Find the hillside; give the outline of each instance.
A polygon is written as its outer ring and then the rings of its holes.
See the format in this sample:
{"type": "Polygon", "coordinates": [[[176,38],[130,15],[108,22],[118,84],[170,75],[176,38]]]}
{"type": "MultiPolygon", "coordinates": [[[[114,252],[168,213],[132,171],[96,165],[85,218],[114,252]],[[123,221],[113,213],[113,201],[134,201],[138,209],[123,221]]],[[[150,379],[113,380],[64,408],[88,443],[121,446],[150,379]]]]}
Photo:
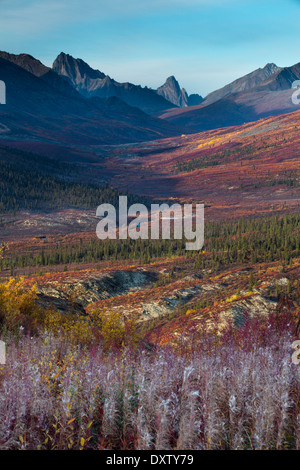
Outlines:
{"type": "Polygon", "coordinates": [[[300,66],[297,64],[291,67],[279,68],[274,64],[268,64],[265,68],[257,70],[208,95],[200,105],[187,108],[171,110],[161,114],[160,117],[178,125],[185,126],[195,132],[229,126],[234,126],[261,119],[270,116],[296,111],[297,109],[292,101],[292,95],[294,91],[292,87],[293,82],[300,79],[300,66]]]}
{"type": "Polygon", "coordinates": [[[296,112],[268,118],[240,126],[236,126],[158,141],[151,144],[138,144],[125,148],[118,147],[112,150],[110,159],[105,161],[105,171],[110,172],[112,184],[122,190],[129,190],[135,194],[150,195],[162,198],[170,197],[182,200],[204,201],[207,206],[206,215],[219,218],[236,217],[247,214],[258,214],[267,211],[280,210],[284,206],[297,208],[300,195],[299,176],[300,167],[299,163],[300,147],[299,133],[300,123],[300,110],[296,112]]]}
{"type": "Polygon", "coordinates": [[[227,85],[226,85],[220,89],[210,93],[206,96],[203,104],[206,106],[215,102],[231,94],[249,90],[255,88],[268,80],[272,81],[274,74],[282,69],[276,65],[271,63],[272,64],[267,64],[264,68],[260,68],[240,78],[239,78],[227,85]]]}

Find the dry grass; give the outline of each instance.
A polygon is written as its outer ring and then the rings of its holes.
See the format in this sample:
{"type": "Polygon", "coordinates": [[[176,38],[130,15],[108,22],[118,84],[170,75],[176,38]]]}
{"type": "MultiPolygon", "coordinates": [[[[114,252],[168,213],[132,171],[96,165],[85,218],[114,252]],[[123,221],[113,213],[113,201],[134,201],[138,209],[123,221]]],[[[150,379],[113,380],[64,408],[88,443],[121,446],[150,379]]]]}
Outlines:
{"type": "Polygon", "coordinates": [[[207,336],[195,347],[175,352],[170,346],[149,348],[138,345],[104,350],[100,344],[88,346],[72,343],[66,337],[45,333],[36,338],[25,335],[7,337],[7,365],[2,367],[0,375],[0,449],[179,449],[300,449],[300,384],[299,367],[291,362],[294,325],[287,313],[271,317],[263,323],[254,320],[238,331],[228,330],[218,342],[207,336]]]}

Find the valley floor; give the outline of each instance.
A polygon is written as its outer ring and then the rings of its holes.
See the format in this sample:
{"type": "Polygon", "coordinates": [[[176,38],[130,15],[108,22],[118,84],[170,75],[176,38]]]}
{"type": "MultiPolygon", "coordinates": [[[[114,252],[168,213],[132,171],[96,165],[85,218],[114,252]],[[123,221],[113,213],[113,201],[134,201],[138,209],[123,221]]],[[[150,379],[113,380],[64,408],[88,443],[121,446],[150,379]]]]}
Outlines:
{"type": "MultiPolygon", "coordinates": [[[[298,112],[236,127],[140,144],[111,146],[89,164],[79,161],[90,172],[109,180],[115,188],[143,197],[155,197],[156,201],[205,203],[205,245],[199,253],[185,252],[183,241],[98,241],[95,232],[97,222],[94,209],[93,188],[88,186],[81,201],[82,185],[58,180],[54,174],[42,180],[53,188],[53,207],[35,206],[43,195],[38,183],[31,180],[32,201],[29,197],[24,208],[20,206],[28,179],[28,167],[20,171],[14,194],[2,180],[11,210],[3,213],[0,220],[1,239],[0,262],[0,337],[7,345],[7,364],[0,368],[0,449],[7,449],[276,449],[300,449],[300,397],[299,366],[292,361],[293,341],[298,340],[300,312],[300,217],[299,119],[298,112]],[[57,196],[64,202],[55,207],[57,196]]],[[[114,188],[97,188],[99,196],[117,199],[119,194],[114,188]]],[[[6,174],[12,176],[11,168],[4,164],[6,174]]],[[[93,148],[95,157],[104,150],[93,148]]]]}

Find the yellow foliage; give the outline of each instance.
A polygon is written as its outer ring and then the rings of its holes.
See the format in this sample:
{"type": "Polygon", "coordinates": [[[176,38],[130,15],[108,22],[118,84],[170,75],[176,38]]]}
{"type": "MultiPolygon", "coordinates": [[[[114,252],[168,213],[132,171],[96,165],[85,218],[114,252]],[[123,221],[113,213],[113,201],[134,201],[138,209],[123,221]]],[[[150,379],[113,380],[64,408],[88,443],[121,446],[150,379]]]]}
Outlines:
{"type": "Polygon", "coordinates": [[[198,149],[204,147],[202,146],[206,146],[213,145],[221,140],[220,138],[215,138],[215,139],[201,143],[198,144],[198,149]]]}
{"type": "Polygon", "coordinates": [[[35,285],[29,289],[26,290],[24,287],[24,279],[17,280],[12,278],[7,282],[0,285],[0,304],[3,309],[8,312],[12,312],[10,311],[15,310],[26,312],[25,313],[31,309],[36,298],[35,290],[36,286],[35,285]]]}
{"type": "Polygon", "coordinates": [[[240,297],[236,294],[233,295],[225,300],[227,301],[225,302],[229,302],[229,303],[234,301],[238,299],[240,297]]]}
{"type": "Polygon", "coordinates": [[[119,311],[115,310],[110,311],[93,308],[89,314],[92,323],[100,332],[106,346],[109,346],[115,344],[121,345],[123,343],[125,335],[125,323],[123,315],[120,314],[119,311]]]}
{"type": "Polygon", "coordinates": [[[135,319],[127,319],[117,310],[112,310],[100,309],[95,307],[89,312],[89,316],[92,326],[98,331],[102,338],[104,343],[104,346],[109,347],[113,345],[121,347],[120,346],[126,343],[136,344],[137,340],[135,319]]]}
{"type": "Polygon", "coordinates": [[[137,342],[136,331],[136,325],[134,319],[126,319],[119,311],[115,310],[110,311],[97,308],[92,309],[87,315],[79,315],[76,313],[63,313],[53,309],[45,309],[38,305],[37,301],[36,286],[28,288],[24,283],[24,278],[17,280],[12,278],[8,281],[0,284],[0,327],[4,331],[8,331],[13,334],[18,334],[22,329],[31,334],[37,334],[41,331],[45,331],[66,340],[73,344],[90,344],[98,341],[102,339],[105,347],[109,347],[113,345],[120,347],[126,344],[134,344],[137,342]]]}
{"type": "Polygon", "coordinates": [[[57,336],[61,336],[61,339],[66,339],[73,344],[88,344],[92,342],[95,338],[92,326],[88,320],[88,317],[75,315],[70,313],[63,313],[53,310],[48,310],[44,322],[44,326],[46,330],[52,333],[57,336]]]}
{"type": "Polygon", "coordinates": [[[191,309],[190,309],[186,311],[186,315],[191,315],[189,314],[195,313],[195,310],[191,309]]]}
{"type": "Polygon", "coordinates": [[[37,296],[35,292],[36,286],[32,286],[31,288],[26,288],[24,285],[24,281],[23,277],[18,280],[12,278],[8,281],[0,284],[0,320],[1,324],[14,333],[21,328],[31,331],[36,329],[37,325],[42,319],[42,310],[37,306],[36,302],[37,296]]]}

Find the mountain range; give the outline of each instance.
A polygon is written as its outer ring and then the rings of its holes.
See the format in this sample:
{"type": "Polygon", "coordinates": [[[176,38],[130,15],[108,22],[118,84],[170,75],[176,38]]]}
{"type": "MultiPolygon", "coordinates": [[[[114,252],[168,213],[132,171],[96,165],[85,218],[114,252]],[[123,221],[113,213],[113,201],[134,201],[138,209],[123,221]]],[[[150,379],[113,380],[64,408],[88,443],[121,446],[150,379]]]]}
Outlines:
{"type": "Polygon", "coordinates": [[[0,107],[0,136],[2,140],[28,140],[73,145],[93,145],[122,143],[156,139],[178,134],[181,129],[165,121],[144,113],[141,109],[131,106],[114,96],[108,98],[90,97],[84,97],[64,78],[31,56],[24,54],[18,56],[0,52],[0,78],[6,83],[7,95],[7,104],[0,107]]]}
{"type": "Polygon", "coordinates": [[[200,105],[185,108],[170,110],[159,116],[179,126],[184,126],[195,132],[242,124],[246,122],[255,121],[268,116],[291,112],[299,110],[293,103],[291,98],[294,91],[292,87],[293,82],[300,79],[300,63],[293,66],[283,68],[273,64],[268,64],[263,68],[258,69],[251,73],[245,76],[240,78],[220,89],[207,95],[200,105]]]}
{"type": "Polygon", "coordinates": [[[0,51],[0,79],[5,81],[7,88],[7,104],[0,107],[0,136],[2,140],[36,141],[54,144],[80,146],[128,143],[165,138],[186,133],[190,133],[242,124],[270,116],[298,110],[291,100],[293,82],[300,79],[300,63],[290,67],[280,67],[272,63],[256,70],[209,94],[204,98],[197,94],[190,95],[181,87],[174,76],[170,76],[163,85],[156,90],[127,82],[121,84],[104,73],[91,67],[81,59],[75,59],[70,54],[60,53],[50,68],[28,54],[15,55],[0,51]]]}
{"type": "Polygon", "coordinates": [[[117,97],[131,106],[137,107],[149,114],[157,114],[175,106],[175,105],[153,90],[129,83],[120,83],[108,76],[98,70],[93,69],[81,59],[76,59],[69,55],[64,53],[60,53],[53,63],[53,70],[58,76],[63,77],[83,96],[89,98],[91,97],[106,98],[113,96],[117,97]]]}

